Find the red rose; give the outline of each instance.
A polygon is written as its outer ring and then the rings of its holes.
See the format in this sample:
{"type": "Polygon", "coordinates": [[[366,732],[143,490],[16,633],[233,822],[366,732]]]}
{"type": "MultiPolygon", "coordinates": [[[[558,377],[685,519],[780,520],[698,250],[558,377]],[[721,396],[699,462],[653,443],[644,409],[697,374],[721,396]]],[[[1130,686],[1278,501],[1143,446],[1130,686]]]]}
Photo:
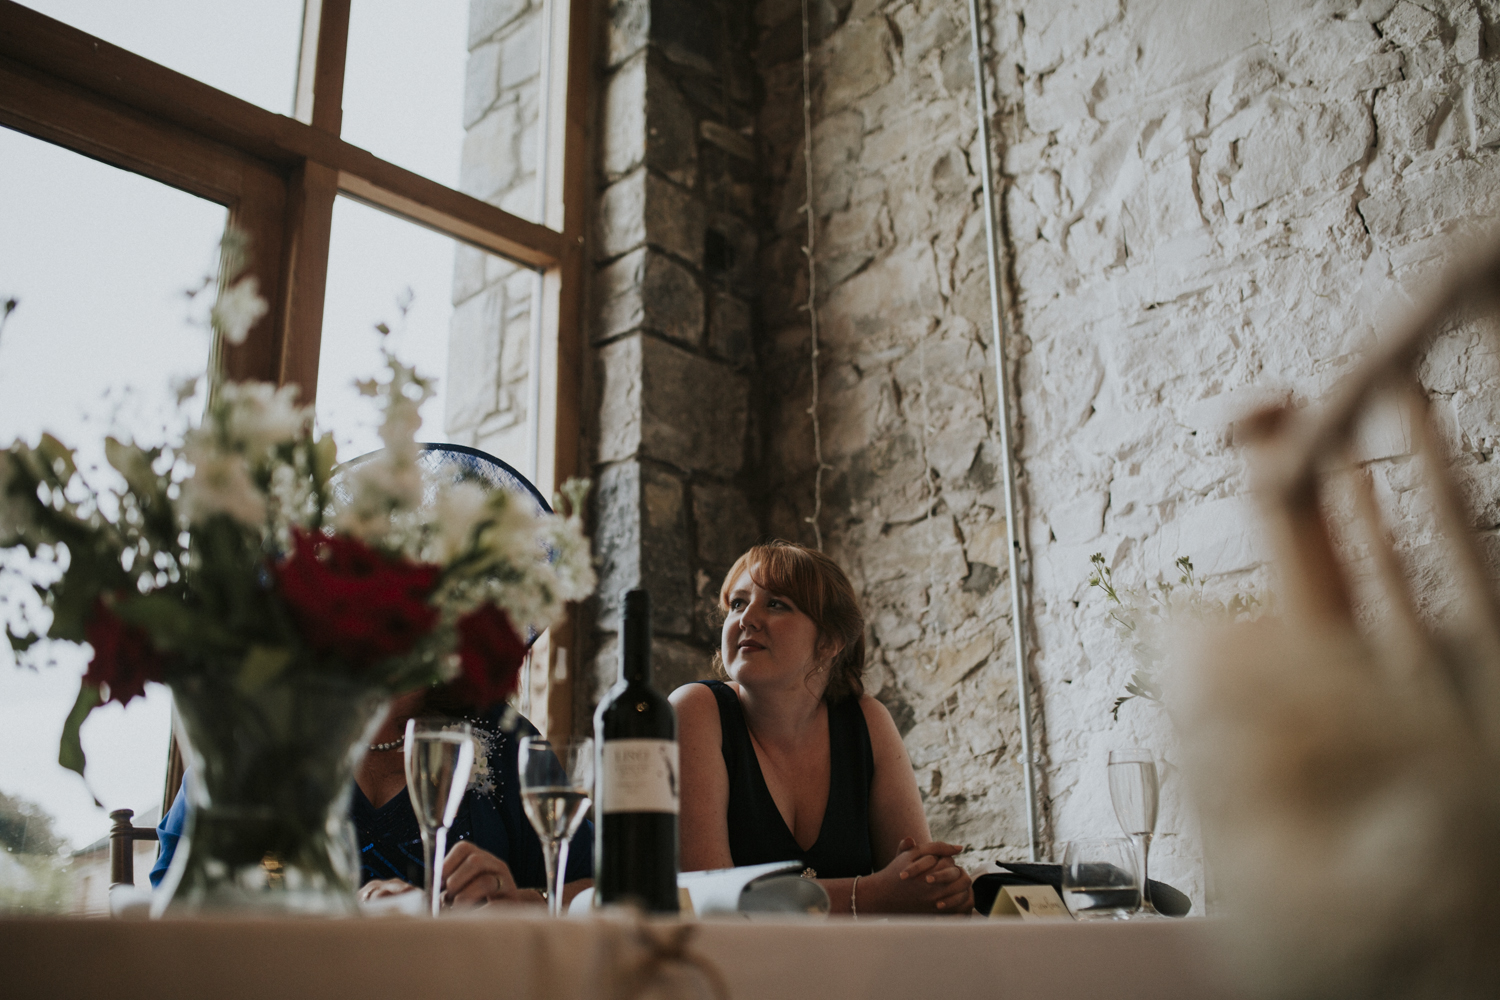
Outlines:
{"type": "Polygon", "coordinates": [[[389,558],[354,538],[328,536],[296,530],[293,553],[272,568],[279,587],[308,644],[320,654],[337,656],[352,666],[360,666],[410,651],[436,624],[440,613],[427,602],[441,572],[436,566],[389,558]]]}
{"type": "Polygon", "coordinates": [[[486,708],[504,701],[517,690],[520,668],[525,658],[527,647],[512,625],[506,613],[493,604],[486,604],[457,620],[459,638],[458,653],[461,663],[461,675],[450,685],[454,693],[477,708],[486,708]]]}
{"type": "Polygon", "coordinates": [[[86,636],[93,649],[93,655],[84,678],[85,683],[108,688],[108,700],[117,701],[123,705],[138,696],[143,696],[147,681],[161,681],[163,658],[155,648],[148,634],[141,629],[122,620],[102,598],[96,598],[92,614],[86,626],[86,636]]]}

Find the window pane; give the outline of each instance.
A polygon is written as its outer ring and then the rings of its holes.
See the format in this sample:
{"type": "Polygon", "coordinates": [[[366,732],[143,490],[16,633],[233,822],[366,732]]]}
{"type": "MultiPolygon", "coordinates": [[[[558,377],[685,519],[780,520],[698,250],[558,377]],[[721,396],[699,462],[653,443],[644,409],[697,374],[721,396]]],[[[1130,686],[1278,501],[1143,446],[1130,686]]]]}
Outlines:
{"type": "MultiPolygon", "coordinates": [[[[114,477],[103,461],[102,436],[111,431],[154,443],[186,419],[175,405],[168,377],[200,375],[207,369],[208,334],[187,322],[189,304],[183,292],[213,270],[227,212],[219,206],[12,131],[0,128],[0,233],[0,299],[15,296],[20,304],[0,334],[0,447],[47,430],[79,450],[80,463],[98,485],[114,477]]],[[[79,777],[56,764],[58,740],[88,658],[86,650],[60,643],[50,651],[57,663],[39,670],[17,669],[7,643],[0,643],[0,792],[32,802],[51,817],[53,828],[72,849],[84,848],[108,833],[107,809],[132,808],[143,822],[153,822],[161,799],[169,735],[170,698],[165,689],[152,684],[145,699],[96,711],[82,729],[91,786],[106,808],[96,808],[79,777]]],[[[46,881],[34,868],[62,867],[52,902],[68,910],[104,905],[108,856],[98,851],[66,863],[28,858],[25,876],[13,864],[0,869],[0,908],[13,903],[26,884],[45,897],[46,881]],[[91,900],[77,898],[90,883],[91,900]]],[[[3,615],[28,595],[11,576],[0,576],[3,615]]],[[[0,556],[18,567],[15,553],[0,556]]]]}
{"type": "Polygon", "coordinates": [[[363,0],[352,7],[344,94],[342,138],[383,158],[529,219],[539,220],[534,182],[538,155],[537,132],[540,54],[543,43],[541,0],[435,0],[418,6],[399,0],[363,0]]]}
{"type": "Polygon", "coordinates": [[[437,395],[423,406],[419,440],[465,444],[489,452],[531,477],[531,430],[527,420],[535,273],[352,200],[339,198],[334,209],[317,398],[319,425],[334,432],[342,461],[381,447],[376,431],[379,417],[373,400],[358,394],[353,382],[379,374],[381,335],[373,327],[382,321],[392,329],[389,346],[404,363],[415,365],[420,373],[437,378],[437,395]],[[410,300],[403,318],[400,303],[410,300]]]}
{"type": "Polygon", "coordinates": [[[107,0],[24,0],[24,5],[110,43],[273,112],[291,115],[303,14],[303,0],[257,0],[253,3],[204,3],[199,0],[133,0],[124,3],[107,0]]]}

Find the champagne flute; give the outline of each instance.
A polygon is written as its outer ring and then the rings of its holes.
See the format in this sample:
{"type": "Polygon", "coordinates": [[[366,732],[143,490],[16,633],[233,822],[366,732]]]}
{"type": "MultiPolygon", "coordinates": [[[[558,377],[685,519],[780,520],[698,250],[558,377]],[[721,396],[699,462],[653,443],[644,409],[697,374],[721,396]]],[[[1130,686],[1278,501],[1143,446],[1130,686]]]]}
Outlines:
{"type": "Polygon", "coordinates": [[[526,737],[520,740],[518,766],[523,807],[543,846],[548,886],[549,914],[555,917],[563,914],[563,894],[570,841],[582,824],[591,802],[594,759],[592,740],[585,738],[550,741],[540,737],[526,737]]]}
{"type": "Polygon", "coordinates": [[[1159,778],[1154,756],[1150,750],[1134,748],[1109,751],[1108,773],[1111,798],[1115,813],[1123,831],[1129,836],[1135,847],[1142,894],[1141,913],[1148,915],[1157,915],[1150,893],[1148,875],[1148,854],[1157,819],[1159,794],[1159,778]]]}
{"type": "Polygon", "coordinates": [[[420,828],[424,853],[424,902],[433,916],[439,915],[442,898],[442,867],[447,851],[447,834],[455,818],[467,787],[474,762],[475,751],[472,726],[446,718],[408,719],[405,734],[405,767],[409,797],[420,828]]]}

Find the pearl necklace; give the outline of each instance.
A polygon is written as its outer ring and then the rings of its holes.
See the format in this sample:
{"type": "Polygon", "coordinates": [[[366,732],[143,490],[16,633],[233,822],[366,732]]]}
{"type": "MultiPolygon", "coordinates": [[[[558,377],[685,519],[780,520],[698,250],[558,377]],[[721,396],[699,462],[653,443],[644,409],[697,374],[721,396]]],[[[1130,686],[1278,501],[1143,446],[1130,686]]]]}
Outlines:
{"type": "Polygon", "coordinates": [[[372,751],[388,751],[402,748],[404,745],[404,737],[384,743],[378,743],[369,745],[368,749],[372,751]]]}

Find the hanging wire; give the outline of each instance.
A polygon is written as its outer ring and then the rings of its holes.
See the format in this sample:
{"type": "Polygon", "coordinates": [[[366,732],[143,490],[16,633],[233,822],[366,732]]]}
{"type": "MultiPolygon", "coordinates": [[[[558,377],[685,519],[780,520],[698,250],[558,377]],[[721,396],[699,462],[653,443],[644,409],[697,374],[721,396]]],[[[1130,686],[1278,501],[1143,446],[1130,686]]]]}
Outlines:
{"type": "Polygon", "coordinates": [[[1014,451],[1010,433],[1014,391],[1011,387],[1004,342],[1010,333],[997,221],[996,202],[991,170],[991,145],[986,81],[981,40],[981,22],[978,0],[969,0],[973,68],[974,72],[990,295],[990,308],[998,404],[997,422],[1003,459],[1002,465],[1011,599],[1012,632],[1020,722],[1021,755],[1026,804],[1029,860],[1038,861],[1039,829],[1035,767],[1032,744],[1031,715],[1021,565],[1024,555],[1022,533],[1018,522],[1014,451]]]}
{"type": "Polygon", "coordinates": [[[817,549],[822,552],[823,542],[820,524],[822,504],[822,476],[826,466],[823,459],[819,413],[819,331],[816,304],[817,281],[815,257],[816,241],[816,217],[813,192],[811,58],[809,0],[802,0],[802,51],[805,199],[800,211],[805,214],[807,223],[806,243],[802,248],[808,266],[808,290],[805,308],[809,318],[810,336],[811,398],[807,413],[811,416],[815,462],[813,514],[805,519],[812,526],[817,549]]]}

